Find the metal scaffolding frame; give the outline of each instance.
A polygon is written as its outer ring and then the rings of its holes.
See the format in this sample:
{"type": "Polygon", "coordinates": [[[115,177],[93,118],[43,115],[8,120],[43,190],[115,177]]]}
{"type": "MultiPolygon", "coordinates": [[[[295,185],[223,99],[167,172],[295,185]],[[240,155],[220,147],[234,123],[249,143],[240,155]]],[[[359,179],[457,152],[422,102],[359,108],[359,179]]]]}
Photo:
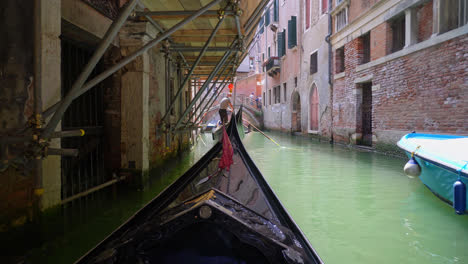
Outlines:
{"type": "MultiPolygon", "coordinates": [[[[200,104],[199,104],[188,118],[189,120],[194,117],[201,106],[210,93],[214,88],[218,82],[221,76],[221,74],[222,76],[229,65],[234,59],[235,57],[233,56],[228,64],[225,64],[223,69],[219,73],[217,77],[216,76],[216,81],[213,82],[211,86],[206,92],[204,97],[200,100],[200,104]]],[[[223,83],[225,82],[228,76],[228,74],[226,74],[225,77],[222,82],[223,83]]],[[[201,110],[201,111],[202,112],[204,109],[201,110]]],[[[207,87],[209,85],[208,83],[207,87]]]]}
{"type": "MultiPolygon", "coordinates": [[[[107,30],[90,59],[72,86],[70,90],[61,100],[44,111],[37,107],[33,123],[34,127],[29,126],[21,130],[15,135],[5,137],[0,140],[0,156],[2,160],[6,159],[4,152],[7,145],[28,142],[32,150],[27,157],[33,159],[42,158],[49,154],[64,155],[76,155],[75,150],[56,150],[48,148],[50,139],[54,138],[80,136],[83,132],[79,130],[68,132],[64,131],[54,132],[72,101],[80,96],[114,73],[121,69],[141,55],[165,39],[173,46],[168,48],[166,52],[177,52],[185,65],[179,68],[190,68],[165,114],[163,119],[163,123],[179,98],[189,80],[196,76],[206,76],[203,71],[195,72],[197,66],[214,66],[201,87],[179,118],[171,131],[178,129],[184,119],[208,87],[215,76],[220,73],[209,90],[210,92],[217,82],[222,86],[217,95],[218,96],[227,83],[235,74],[235,70],[239,64],[237,60],[234,64],[228,59],[232,53],[236,53],[236,59],[240,58],[238,52],[245,52],[245,45],[244,40],[254,32],[261,15],[261,11],[269,1],[263,0],[257,7],[244,24],[244,28],[242,30],[239,16],[243,13],[240,9],[238,0],[227,1],[226,8],[219,10],[209,10],[224,0],[213,0],[198,10],[182,11],[146,11],[147,7],[138,0],[129,0],[107,30]],[[156,37],[143,46],[93,78],[88,80],[91,73],[129,17],[136,16],[145,18],[159,33],[156,37]],[[203,47],[187,47],[175,45],[170,36],[182,27],[200,16],[207,17],[218,17],[219,21],[203,47]],[[237,37],[228,48],[222,47],[209,47],[226,16],[231,16],[234,20],[237,37]],[[176,18],[182,20],[166,30],[152,18],[159,17],[166,19],[176,18]],[[206,52],[225,52],[218,62],[200,61],[206,52]],[[187,61],[182,52],[199,52],[198,58],[194,61],[187,61]],[[225,74],[225,68],[233,66],[233,73],[225,74]],[[49,120],[42,129],[42,120],[51,116],[49,120]],[[218,82],[222,75],[225,75],[223,82],[218,82]],[[224,66],[224,70],[219,71],[224,66]]],[[[208,106],[214,102],[215,95],[213,95],[204,106],[200,113],[208,106]]],[[[199,104],[197,110],[204,103],[208,92],[199,104]]],[[[39,99],[36,106],[40,106],[40,96],[35,97],[39,99]]],[[[195,111],[190,118],[195,117],[195,111]]],[[[34,95],[41,95],[36,91],[34,95]]],[[[200,118],[199,114],[196,119],[200,118]]]]}

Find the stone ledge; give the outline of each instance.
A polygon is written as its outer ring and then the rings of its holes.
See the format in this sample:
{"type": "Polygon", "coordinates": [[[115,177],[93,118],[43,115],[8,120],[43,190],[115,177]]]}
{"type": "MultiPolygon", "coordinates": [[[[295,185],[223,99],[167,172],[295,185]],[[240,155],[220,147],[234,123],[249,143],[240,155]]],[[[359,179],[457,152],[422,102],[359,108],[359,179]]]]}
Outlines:
{"type": "Polygon", "coordinates": [[[334,74],[334,80],[335,80],[345,77],[345,72],[341,72],[341,73],[334,74]]]}

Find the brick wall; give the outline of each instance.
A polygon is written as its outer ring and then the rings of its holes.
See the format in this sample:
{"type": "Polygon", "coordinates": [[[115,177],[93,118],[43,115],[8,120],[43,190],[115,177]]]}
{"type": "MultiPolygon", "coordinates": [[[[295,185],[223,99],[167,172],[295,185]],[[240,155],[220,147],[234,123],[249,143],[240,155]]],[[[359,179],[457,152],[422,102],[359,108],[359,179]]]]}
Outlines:
{"type": "Polygon", "coordinates": [[[433,1],[429,1],[423,5],[418,8],[417,13],[418,35],[418,39],[417,37],[418,42],[420,42],[426,40],[431,37],[433,30],[433,1]]]}
{"type": "Polygon", "coordinates": [[[371,30],[370,35],[371,61],[385,56],[390,53],[391,47],[391,28],[388,22],[384,22],[371,30]]]}
{"type": "Polygon", "coordinates": [[[376,3],[380,1],[381,0],[353,0],[351,1],[350,1],[348,22],[352,22],[353,21],[361,15],[365,13],[367,11],[376,3]]]}
{"type": "MultiPolygon", "coordinates": [[[[346,44],[346,77],[335,81],[333,107],[335,131],[351,131],[356,128],[356,92],[352,92],[358,85],[353,82],[356,78],[373,75],[372,85],[377,88],[373,90],[372,131],[411,131],[435,133],[445,133],[468,134],[468,126],[465,121],[468,110],[468,71],[468,56],[466,51],[468,44],[468,36],[464,35],[441,44],[416,52],[356,73],[355,69],[357,60],[356,52],[357,40],[346,44]]],[[[346,133],[336,133],[335,140],[348,142],[346,133]]]]}

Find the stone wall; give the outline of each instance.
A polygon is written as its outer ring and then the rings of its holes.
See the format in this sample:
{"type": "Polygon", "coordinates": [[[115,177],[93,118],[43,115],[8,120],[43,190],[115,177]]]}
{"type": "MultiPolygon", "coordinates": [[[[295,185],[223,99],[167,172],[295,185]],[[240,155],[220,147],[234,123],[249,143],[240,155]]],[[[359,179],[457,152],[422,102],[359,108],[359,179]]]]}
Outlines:
{"type": "MultiPolygon", "coordinates": [[[[31,26],[34,22],[34,6],[31,1],[23,0],[16,1],[0,1],[0,33],[2,37],[0,44],[0,135],[2,141],[7,136],[18,136],[18,132],[26,126],[29,118],[33,117],[34,111],[34,42],[32,38],[35,29],[31,26]]],[[[25,222],[32,214],[33,205],[37,200],[33,194],[36,178],[36,174],[33,168],[33,164],[26,164],[27,170],[21,165],[16,168],[11,166],[7,169],[0,171],[0,209],[1,213],[0,220],[0,232],[5,230],[11,225],[19,225],[25,222]]],[[[0,157],[7,159],[12,158],[16,151],[10,146],[7,152],[6,148],[0,148],[0,157]]]]}

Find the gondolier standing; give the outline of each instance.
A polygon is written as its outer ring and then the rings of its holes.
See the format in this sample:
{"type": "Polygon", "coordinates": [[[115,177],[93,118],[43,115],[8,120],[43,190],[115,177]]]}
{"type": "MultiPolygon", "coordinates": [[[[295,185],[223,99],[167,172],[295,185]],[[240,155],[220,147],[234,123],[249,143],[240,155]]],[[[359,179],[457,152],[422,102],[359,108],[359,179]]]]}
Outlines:
{"type": "Polygon", "coordinates": [[[234,110],[234,108],[232,104],[230,99],[231,95],[231,93],[228,93],[226,97],[225,97],[221,100],[220,105],[219,113],[222,123],[224,124],[228,123],[228,119],[227,110],[228,106],[230,106],[233,112],[234,110]]]}

